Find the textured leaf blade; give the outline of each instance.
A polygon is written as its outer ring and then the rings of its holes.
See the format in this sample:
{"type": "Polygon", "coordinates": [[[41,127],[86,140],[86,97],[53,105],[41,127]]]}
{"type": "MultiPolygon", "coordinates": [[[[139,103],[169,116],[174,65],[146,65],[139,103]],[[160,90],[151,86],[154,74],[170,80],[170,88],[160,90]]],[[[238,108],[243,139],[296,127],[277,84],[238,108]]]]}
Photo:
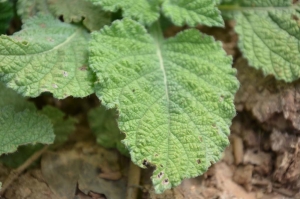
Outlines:
{"type": "Polygon", "coordinates": [[[83,28],[64,23],[49,16],[44,16],[40,15],[27,21],[23,27],[23,30],[15,34],[11,37],[5,36],[0,36],[0,77],[8,86],[24,96],[36,97],[43,92],[51,92],[57,98],[64,98],[68,96],[81,97],[85,97],[93,92],[93,85],[94,77],[88,68],[88,43],[89,35],[83,28]]]}
{"type": "Polygon", "coordinates": [[[124,20],[113,23],[111,27],[106,27],[98,33],[93,33],[90,45],[90,61],[91,67],[97,74],[99,81],[99,86],[96,92],[103,104],[110,108],[117,107],[120,113],[119,124],[120,130],[126,134],[126,138],[123,142],[129,149],[132,161],[142,167],[148,163],[156,166],[152,179],[156,192],[160,193],[167,189],[177,185],[185,178],[193,177],[204,173],[212,162],[218,161],[221,152],[228,143],[229,126],[235,113],[233,102],[233,96],[237,89],[238,85],[235,75],[235,70],[231,68],[231,58],[226,56],[219,43],[215,42],[211,37],[200,34],[197,30],[190,30],[180,33],[176,37],[165,41],[149,35],[141,25],[130,20],[124,20]]]}
{"type": "Polygon", "coordinates": [[[211,0],[126,0],[122,1],[116,0],[89,0],[94,3],[102,5],[104,9],[110,11],[115,12],[119,9],[122,9],[123,17],[131,18],[138,21],[143,24],[147,25],[151,25],[153,22],[157,21],[160,15],[160,8],[165,16],[171,19],[174,24],[180,26],[184,25],[195,26],[201,24],[212,26],[223,26],[223,21],[221,15],[216,6],[219,1],[211,0]]]}
{"type": "Polygon", "coordinates": [[[7,106],[13,106],[16,112],[23,111],[26,109],[32,110],[35,111],[36,109],[33,103],[31,103],[25,99],[25,98],[18,94],[13,90],[9,88],[8,88],[2,83],[0,83],[0,108],[7,106]]]}
{"type": "Polygon", "coordinates": [[[239,2],[240,4],[233,9],[234,14],[234,18],[237,22],[235,29],[239,36],[239,46],[245,58],[247,58],[251,66],[257,69],[261,69],[265,75],[273,74],[278,79],[290,82],[300,78],[300,58],[299,54],[300,36],[300,30],[299,21],[295,19],[300,15],[297,11],[297,5],[293,5],[292,1],[282,0],[273,0],[269,1],[257,0],[248,1],[244,0],[239,2]]]}
{"type": "Polygon", "coordinates": [[[122,9],[123,15],[124,17],[128,17],[136,20],[144,24],[149,25],[151,24],[159,18],[159,8],[160,0],[126,0],[122,1],[116,0],[88,0],[94,3],[95,5],[99,5],[100,4],[103,8],[105,10],[115,12],[120,9],[122,9]]]}
{"type": "Polygon", "coordinates": [[[200,24],[211,26],[223,26],[223,20],[219,11],[216,6],[217,1],[207,0],[166,0],[162,6],[162,10],[165,16],[171,19],[174,24],[178,26],[182,26],[186,24],[190,26],[196,26],[200,24]]]}
{"type": "Polygon", "coordinates": [[[85,0],[48,0],[49,8],[57,17],[62,16],[63,16],[65,22],[79,22],[83,20],[83,24],[90,30],[98,30],[104,26],[105,25],[110,23],[110,14],[106,12],[104,12],[100,6],[93,5],[92,2],[85,0]]]}
{"type": "Polygon", "coordinates": [[[22,20],[26,20],[33,16],[37,15],[37,13],[51,14],[49,11],[49,6],[48,8],[47,0],[20,0],[18,1],[17,2],[17,12],[19,16],[20,16],[22,20]]]}
{"type": "Polygon", "coordinates": [[[6,153],[10,153],[15,152],[18,146],[33,143],[37,143],[37,142],[45,144],[52,144],[54,140],[55,136],[53,132],[51,121],[47,117],[31,111],[27,110],[22,112],[16,113],[11,106],[7,106],[0,109],[0,127],[1,125],[0,134],[0,154],[6,153]]]}
{"type": "Polygon", "coordinates": [[[117,122],[117,113],[115,109],[111,109],[107,110],[104,106],[101,106],[94,109],[90,112],[89,113],[88,117],[92,132],[96,135],[97,139],[97,143],[104,147],[109,148],[116,148],[123,154],[129,156],[128,151],[125,147],[123,143],[121,143],[121,140],[125,138],[124,134],[121,133],[118,127],[117,122]]]}

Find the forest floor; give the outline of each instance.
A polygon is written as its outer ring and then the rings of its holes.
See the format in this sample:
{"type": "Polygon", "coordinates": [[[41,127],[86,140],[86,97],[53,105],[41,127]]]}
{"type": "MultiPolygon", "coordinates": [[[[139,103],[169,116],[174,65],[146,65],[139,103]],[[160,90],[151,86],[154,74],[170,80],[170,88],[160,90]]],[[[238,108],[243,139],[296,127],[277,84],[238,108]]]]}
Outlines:
{"type": "MultiPolygon", "coordinates": [[[[232,23],[228,23],[225,29],[217,28],[198,27],[204,32],[223,42],[223,46],[226,52],[234,57],[234,66],[238,72],[238,79],[242,83],[235,99],[237,114],[232,123],[230,139],[230,144],[223,153],[221,161],[211,166],[205,174],[196,178],[184,180],[181,185],[160,195],[154,194],[150,179],[152,168],[142,169],[140,184],[135,186],[139,191],[138,198],[147,199],[300,199],[300,81],[289,83],[277,81],[271,76],[264,76],[261,72],[249,67],[245,59],[241,55],[237,48],[237,36],[234,32],[232,23]]],[[[75,99],[69,98],[59,101],[49,97],[42,96],[33,100],[39,108],[46,104],[54,105],[68,114],[76,117],[79,121],[76,131],[72,135],[67,143],[54,151],[49,150],[44,152],[38,164],[33,165],[27,169],[8,187],[3,197],[9,199],[125,199],[126,195],[129,164],[129,159],[121,155],[115,150],[107,150],[96,144],[95,139],[89,128],[86,117],[87,111],[98,104],[96,97],[92,96],[85,99],[75,99]]],[[[4,166],[0,164],[0,181],[4,181],[11,171],[4,166]]],[[[181,29],[173,27],[166,32],[166,37],[173,35],[181,29]]]]}

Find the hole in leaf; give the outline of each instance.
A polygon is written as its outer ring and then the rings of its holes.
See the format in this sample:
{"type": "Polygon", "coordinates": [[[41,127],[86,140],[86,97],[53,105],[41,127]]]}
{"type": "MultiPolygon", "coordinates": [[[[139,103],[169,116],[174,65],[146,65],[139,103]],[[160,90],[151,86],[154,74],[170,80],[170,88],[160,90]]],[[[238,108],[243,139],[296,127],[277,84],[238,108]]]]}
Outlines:
{"type": "Polygon", "coordinates": [[[199,158],[197,161],[198,164],[201,164],[201,160],[199,158]]]}
{"type": "Polygon", "coordinates": [[[163,168],[163,165],[160,165],[161,168],[163,168]]]}
{"type": "Polygon", "coordinates": [[[149,165],[148,164],[148,161],[144,159],[142,164],[145,166],[149,165]]]}
{"type": "Polygon", "coordinates": [[[66,77],[68,76],[68,73],[65,71],[63,71],[63,76],[66,77]]]}
{"type": "Polygon", "coordinates": [[[164,173],[162,172],[161,172],[156,176],[159,178],[161,178],[162,177],[164,173]]]}
{"type": "Polygon", "coordinates": [[[164,183],[165,185],[169,183],[169,181],[170,180],[166,179],[163,181],[163,185],[164,183]]]}

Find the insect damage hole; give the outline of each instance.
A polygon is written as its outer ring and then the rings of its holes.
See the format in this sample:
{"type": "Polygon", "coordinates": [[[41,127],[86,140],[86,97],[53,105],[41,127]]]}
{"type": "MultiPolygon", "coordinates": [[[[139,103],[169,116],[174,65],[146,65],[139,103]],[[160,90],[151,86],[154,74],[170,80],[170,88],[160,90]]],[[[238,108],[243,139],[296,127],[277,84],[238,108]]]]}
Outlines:
{"type": "Polygon", "coordinates": [[[142,163],[145,167],[146,166],[148,165],[148,162],[145,158],[142,163]]]}
{"type": "Polygon", "coordinates": [[[201,164],[201,160],[199,158],[197,161],[197,164],[201,164]]]}
{"type": "Polygon", "coordinates": [[[68,73],[65,71],[63,71],[63,75],[64,77],[68,77],[68,73]]]}
{"type": "Polygon", "coordinates": [[[159,179],[163,177],[162,176],[165,174],[162,172],[160,172],[157,176],[159,179]]]}
{"type": "Polygon", "coordinates": [[[168,179],[164,179],[163,182],[164,185],[166,185],[170,182],[169,181],[168,179]]]}

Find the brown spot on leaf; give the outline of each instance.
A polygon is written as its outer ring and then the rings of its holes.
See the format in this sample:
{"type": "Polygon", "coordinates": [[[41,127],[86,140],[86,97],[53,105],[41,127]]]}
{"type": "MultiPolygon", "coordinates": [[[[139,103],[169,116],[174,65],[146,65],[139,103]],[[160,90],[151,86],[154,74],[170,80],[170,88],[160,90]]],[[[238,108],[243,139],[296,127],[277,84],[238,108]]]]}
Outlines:
{"type": "Polygon", "coordinates": [[[201,164],[201,160],[199,158],[197,161],[198,164],[201,164]]]}
{"type": "Polygon", "coordinates": [[[84,71],[88,70],[87,69],[87,67],[88,66],[84,65],[80,67],[79,70],[84,71]]]}

